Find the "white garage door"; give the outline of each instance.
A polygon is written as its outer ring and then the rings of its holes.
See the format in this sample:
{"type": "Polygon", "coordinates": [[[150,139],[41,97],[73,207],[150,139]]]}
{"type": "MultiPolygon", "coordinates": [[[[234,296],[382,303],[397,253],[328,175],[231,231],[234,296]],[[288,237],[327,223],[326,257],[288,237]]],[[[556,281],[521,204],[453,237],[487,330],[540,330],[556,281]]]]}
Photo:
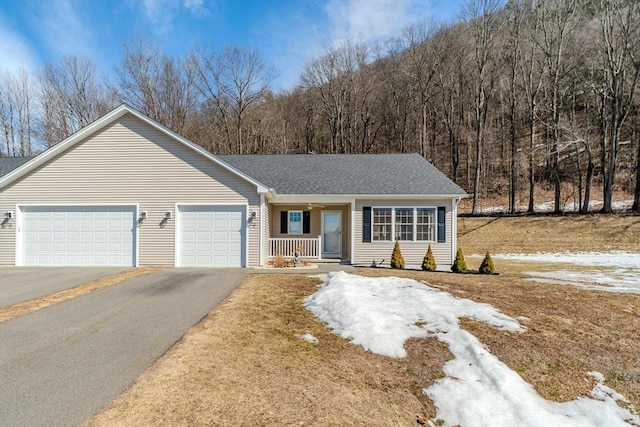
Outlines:
{"type": "Polygon", "coordinates": [[[244,258],[245,250],[245,206],[180,206],[179,211],[179,266],[237,267],[245,266],[244,258]]]}
{"type": "Polygon", "coordinates": [[[26,265],[109,266],[135,266],[134,256],[135,252],[135,222],[136,206],[41,206],[41,207],[22,207],[22,264],[26,265]]]}

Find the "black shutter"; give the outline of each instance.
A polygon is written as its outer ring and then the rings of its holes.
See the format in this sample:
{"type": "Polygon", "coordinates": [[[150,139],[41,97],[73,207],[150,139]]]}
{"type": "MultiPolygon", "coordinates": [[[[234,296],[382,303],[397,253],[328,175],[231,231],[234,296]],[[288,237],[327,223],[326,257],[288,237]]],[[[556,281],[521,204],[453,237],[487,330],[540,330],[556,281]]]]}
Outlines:
{"type": "Polygon", "coordinates": [[[363,207],[362,230],[362,242],[371,242],[371,207],[363,207]]]}
{"type": "Polygon", "coordinates": [[[446,238],[446,207],[438,207],[437,214],[437,242],[440,243],[445,242],[446,238]]]}
{"type": "Polygon", "coordinates": [[[280,226],[281,234],[287,234],[288,232],[288,211],[281,211],[281,215],[280,222],[281,222],[280,226]]]}
{"type": "Polygon", "coordinates": [[[310,211],[303,211],[303,234],[310,234],[310,211]]]}

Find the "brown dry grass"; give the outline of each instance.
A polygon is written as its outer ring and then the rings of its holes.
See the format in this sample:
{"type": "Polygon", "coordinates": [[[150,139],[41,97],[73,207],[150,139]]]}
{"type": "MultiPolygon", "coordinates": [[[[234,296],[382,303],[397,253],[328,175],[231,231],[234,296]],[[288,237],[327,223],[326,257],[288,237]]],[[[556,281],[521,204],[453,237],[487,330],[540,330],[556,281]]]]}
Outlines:
{"type": "Polygon", "coordinates": [[[155,271],[166,268],[164,267],[140,267],[109,276],[77,286],[73,288],[67,289],[35,299],[19,303],[6,307],[0,309],[0,323],[10,320],[23,315],[31,313],[36,311],[89,293],[101,289],[114,285],[133,278],[148,274],[155,271]]]}
{"type": "Polygon", "coordinates": [[[640,252],[640,216],[617,216],[587,215],[589,216],[497,217],[467,217],[458,219],[458,245],[467,254],[484,254],[487,250],[491,253],[523,253],[577,251],[598,251],[625,250],[633,252],[640,252]]]}
{"type": "MultiPolygon", "coordinates": [[[[411,339],[405,345],[408,354],[405,359],[392,359],[371,354],[331,333],[302,307],[302,299],[314,292],[317,281],[304,275],[252,275],[222,304],[193,329],[130,388],[87,424],[91,425],[415,425],[415,414],[435,417],[435,406],[421,391],[443,376],[442,367],[451,356],[445,345],[433,339],[411,339]],[[318,345],[309,344],[295,336],[309,332],[321,340],[318,345]]],[[[522,270],[533,269],[529,263],[497,261],[495,266],[501,275],[489,276],[378,269],[360,269],[361,275],[378,276],[394,275],[424,280],[457,296],[493,305],[508,315],[529,318],[521,322],[528,330],[521,334],[500,331],[479,322],[463,319],[461,326],[479,338],[491,352],[518,373],[546,399],[564,401],[588,394],[595,383],[586,373],[597,370],[606,376],[605,383],[630,399],[637,406],[640,402],[640,367],[637,362],[640,351],[640,297],[530,282],[522,278],[522,270]]],[[[473,230],[460,240],[472,251],[518,252],[548,250],[639,249],[638,217],[593,217],[577,221],[572,218],[508,218],[486,225],[487,219],[463,219],[462,232],[473,230]]],[[[469,268],[477,268],[481,259],[469,259],[469,268]]]]}
{"type": "Polygon", "coordinates": [[[320,324],[302,306],[302,299],[315,291],[318,280],[300,275],[270,275],[252,275],[224,302],[184,336],[182,340],[141,377],[134,386],[118,398],[104,411],[88,422],[88,426],[107,425],[331,425],[357,424],[373,426],[408,425],[414,422],[416,413],[427,413],[429,402],[421,393],[422,385],[415,372],[435,378],[441,375],[441,363],[448,358],[448,352],[432,339],[412,343],[414,354],[424,362],[413,364],[372,354],[336,336],[320,324]],[[295,336],[310,332],[321,341],[315,346],[295,336]],[[423,350],[432,348],[436,350],[430,355],[423,350]]]}

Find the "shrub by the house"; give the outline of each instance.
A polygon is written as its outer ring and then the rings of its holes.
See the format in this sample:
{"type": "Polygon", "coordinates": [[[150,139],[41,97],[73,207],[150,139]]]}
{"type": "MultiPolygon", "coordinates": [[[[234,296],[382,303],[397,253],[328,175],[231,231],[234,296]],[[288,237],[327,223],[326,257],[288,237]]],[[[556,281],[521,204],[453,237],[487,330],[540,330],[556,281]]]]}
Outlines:
{"type": "Polygon", "coordinates": [[[426,254],[423,259],[422,264],[422,270],[427,271],[435,271],[437,267],[435,259],[430,244],[426,253],[426,254]]]}
{"type": "Polygon", "coordinates": [[[491,257],[489,253],[490,252],[487,252],[483,260],[479,269],[480,274],[494,274],[494,265],[491,257]]]}
{"type": "Polygon", "coordinates": [[[462,251],[459,247],[456,254],[456,257],[452,266],[451,267],[451,271],[455,272],[456,273],[466,273],[467,271],[466,260],[465,262],[464,256],[462,251]]]}
{"type": "Polygon", "coordinates": [[[391,268],[398,269],[404,269],[405,267],[405,262],[401,253],[401,252],[398,241],[396,241],[394,247],[391,257],[390,264],[391,268]]]}

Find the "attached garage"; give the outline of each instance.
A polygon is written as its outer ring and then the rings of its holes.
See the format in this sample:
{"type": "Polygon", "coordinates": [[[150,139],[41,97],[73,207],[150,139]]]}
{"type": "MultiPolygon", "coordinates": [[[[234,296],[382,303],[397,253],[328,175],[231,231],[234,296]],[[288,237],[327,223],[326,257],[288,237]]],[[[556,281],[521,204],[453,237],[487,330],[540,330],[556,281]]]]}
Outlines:
{"type": "Polygon", "coordinates": [[[17,246],[17,264],[39,266],[136,266],[136,206],[23,206],[19,208],[19,228],[17,246]]]}
{"type": "Polygon", "coordinates": [[[216,267],[241,267],[246,266],[246,216],[247,206],[214,205],[179,205],[176,210],[178,223],[177,234],[177,266],[216,267]]]}

